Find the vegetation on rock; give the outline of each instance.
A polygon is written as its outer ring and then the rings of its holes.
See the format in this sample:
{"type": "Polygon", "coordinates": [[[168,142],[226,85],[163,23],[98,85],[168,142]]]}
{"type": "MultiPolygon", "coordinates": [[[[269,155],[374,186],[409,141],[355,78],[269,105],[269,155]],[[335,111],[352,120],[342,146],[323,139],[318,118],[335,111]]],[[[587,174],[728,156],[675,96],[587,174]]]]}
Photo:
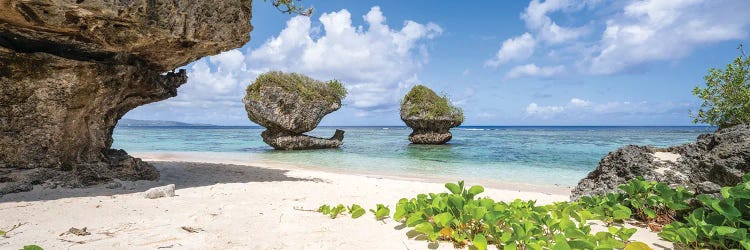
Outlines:
{"type": "Polygon", "coordinates": [[[464,119],[463,112],[460,108],[454,106],[450,103],[450,99],[446,95],[440,96],[438,95],[432,90],[423,85],[415,85],[402,100],[401,107],[402,109],[407,108],[406,113],[410,116],[422,116],[427,119],[431,119],[445,117],[449,117],[462,123],[464,119]]]}
{"type": "MultiPolygon", "coordinates": [[[[283,13],[290,14],[296,14],[306,16],[311,16],[314,10],[312,7],[308,8],[298,4],[297,2],[301,2],[301,0],[272,0],[272,5],[276,8],[283,13]]],[[[269,1],[265,0],[263,1],[269,1]]]]}
{"type": "Polygon", "coordinates": [[[705,88],[697,87],[693,90],[693,94],[703,100],[702,104],[697,113],[691,113],[694,123],[704,123],[720,127],[727,127],[743,123],[750,123],[750,58],[744,52],[741,45],[739,46],[740,55],[734,61],[726,66],[726,69],[711,68],[705,78],[706,84],[705,88]]]}
{"type": "Polygon", "coordinates": [[[247,87],[247,96],[254,100],[259,100],[260,88],[267,86],[276,86],[291,92],[297,93],[302,97],[308,100],[318,100],[322,99],[331,102],[339,102],[347,96],[347,91],[343,84],[337,80],[331,80],[327,82],[323,82],[301,74],[295,73],[286,73],[278,71],[271,71],[262,74],[257,77],[254,83],[247,87]]]}

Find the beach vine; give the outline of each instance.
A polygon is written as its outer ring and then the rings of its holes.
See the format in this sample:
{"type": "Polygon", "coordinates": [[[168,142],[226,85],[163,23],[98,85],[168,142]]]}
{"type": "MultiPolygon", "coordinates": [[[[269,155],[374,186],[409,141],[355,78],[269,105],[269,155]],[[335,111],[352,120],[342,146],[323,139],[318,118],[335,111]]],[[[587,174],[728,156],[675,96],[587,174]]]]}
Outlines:
{"type": "MultiPolygon", "coordinates": [[[[750,221],[750,173],[736,186],[723,188],[721,199],[705,195],[695,196],[683,187],[672,188],[667,183],[647,181],[642,178],[636,178],[618,187],[623,192],[594,196],[587,196],[573,202],[557,202],[547,205],[537,205],[535,201],[523,201],[519,199],[509,202],[498,201],[477,196],[484,192],[483,186],[466,187],[463,181],[444,184],[449,192],[421,194],[411,198],[403,198],[398,201],[391,218],[418,233],[419,237],[430,242],[445,241],[451,242],[457,247],[471,246],[480,250],[486,249],[491,244],[500,249],[651,249],[646,243],[629,240],[638,229],[625,227],[624,223],[646,226],[664,239],[674,243],[676,247],[691,249],[750,249],[750,236],[748,230],[750,221]],[[607,227],[607,231],[593,232],[589,221],[603,221],[607,227]],[[700,201],[701,207],[691,207],[688,202],[693,199],[700,201]]],[[[325,204],[317,211],[335,218],[340,212],[347,211],[342,204],[333,209],[325,204]]],[[[379,221],[391,215],[388,207],[379,203],[375,209],[370,210],[379,221]]]]}

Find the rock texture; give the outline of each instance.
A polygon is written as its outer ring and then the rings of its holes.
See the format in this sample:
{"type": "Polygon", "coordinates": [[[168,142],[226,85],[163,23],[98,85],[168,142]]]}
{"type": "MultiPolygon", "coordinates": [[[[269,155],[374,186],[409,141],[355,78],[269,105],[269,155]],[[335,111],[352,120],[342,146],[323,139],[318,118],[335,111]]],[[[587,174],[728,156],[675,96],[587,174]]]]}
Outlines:
{"type": "Polygon", "coordinates": [[[252,85],[248,86],[248,92],[243,101],[250,120],[266,128],[262,135],[263,141],[276,149],[289,150],[335,148],[343,144],[344,130],[337,130],[334,136],[328,139],[309,136],[303,134],[316,128],[324,116],[339,109],[341,105],[341,96],[330,94],[324,91],[327,87],[324,83],[296,74],[287,74],[279,72],[270,72],[260,76],[252,85]],[[318,86],[313,88],[304,90],[293,88],[294,84],[288,82],[293,76],[300,77],[306,81],[305,86],[318,86]]]}
{"type": "Polygon", "coordinates": [[[463,122],[464,118],[461,110],[451,105],[447,98],[438,96],[435,92],[426,87],[421,85],[417,85],[407,94],[402,103],[400,111],[401,119],[414,131],[409,135],[409,139],[412,143],[419,144],[444,144],[453,138],[449,128],[457,127],[463,122]]]}
{"type": "Polygon", "coordinates": [[[658,148],[632,145],[624,147],[610,153],[601,160],[597,168],[585,178],[573,189],[571,197],[574,201],[581,196],[601,194],[618,191],[617,186],[625,183],[630,179],[641,176],[648,180],[665,182],[686,187],[700,194],[712,194],[720,192],[722,186],[736,185],[744,174],[750,172],[750,124],[743,124],[727,128],[723,128],[712,134],[704,134],[699,136],[696,142],[668,148],[658,148]],[[677,156],[675,160],[669,159],[660,159],[659,155],[671,155],[677,156]]]}
{"type": "Polygon", "coordinates": [[[251,1],[238,0],[222,1],[139,0],[127,1],[88,0],[84,1],[41,0],[0,0],[0,194],[29,190],[33,184],[48,182],[71,187],[107,182],[114,178],[125,180],[157,179],[159,175],[151,165],[129,156],[124,151],[109,149],[112,143],[112,132],[118,120],[127,112],[141,105],[166,99],[176,95],[176,88],[188,81],[184,69],[174,73],[174,69],[202,57],[241,46],[249,41],[251,10],[251,1]]]}

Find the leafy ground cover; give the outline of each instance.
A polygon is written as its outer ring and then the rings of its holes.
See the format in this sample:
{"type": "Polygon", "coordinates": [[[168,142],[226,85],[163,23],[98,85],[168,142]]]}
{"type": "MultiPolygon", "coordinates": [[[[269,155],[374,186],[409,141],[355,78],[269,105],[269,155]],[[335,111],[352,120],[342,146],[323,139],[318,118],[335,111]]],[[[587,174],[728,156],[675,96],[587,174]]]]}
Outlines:
{"type": "MultiPolygon", "coordinates": [[[[618,188],[623,192],[583,198],[575,202],[559,202],[547,205],[538,205],[533,201],[516,200],[511,202],[504,202],[478,196],[485,190],[482,186],[466,187],[463,181],[444,184],[449,192],[422,194],[409,198],[403,198],[398,201],[391,216],[389,208],[381,203],[371,211],[379,221],[388,216],[417,232],[428,241],[450,241],[457,247],[469,246],[481,250],[492,244],[501,249],[651,249],[644,243],[629,240],[638,229],[621,226],[625,222],[638,222],[647,226],[654,231],[660,231],[659,236],[684,249],[750,249],[747,230],[750,225],[750,173],[744,177],[744,182],[734,187],[724,187],[721,198],[704,195],[694,197],[692,193],[681,187],[674,188],[664,183],[646,181],[642,178],[636,178],[618,188]],[[593,232],[588,221],[599,220],[607,225],[607,232],[593,232]],[[696,198],[700,203],[700,207],[690,207],[689,202],[696,198]]],[[[349,212],[355,219],[365,213],[355,204],[348,208],[342,205],[332,208],[326,204],[317,210],[334,218],[339,214],[349,212]]]]}

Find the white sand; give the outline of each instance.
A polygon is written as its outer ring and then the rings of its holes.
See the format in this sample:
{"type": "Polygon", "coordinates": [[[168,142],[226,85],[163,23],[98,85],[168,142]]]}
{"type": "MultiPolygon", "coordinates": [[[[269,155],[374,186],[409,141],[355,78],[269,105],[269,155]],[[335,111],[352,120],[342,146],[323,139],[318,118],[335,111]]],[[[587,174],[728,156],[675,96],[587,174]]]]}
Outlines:
{"type": "MultiPolygon", "coordinates": [[[[443,184],[429,181],[375,177],[300,169],[290,169],[197,163],[155,162],[163,177],[157,182],[123,182],[122,188],[108,189],[105,185],[82,189],[45,189],[37,186],[33,191],[0,197],[0,230],[8,230],[12,225],[21,224],[4,238],[0,237],[0,249],[17,249],[27,244],[36,244],[47,249],[316,249],[428,249],[425,242],[407,238],[407,229],[398,229],[399,224],[387,218],[384,222],[375,221],[370,213],[356,220],[346,217],[333,220],[318,213],[295,209],[314,209],[325,203],[361,204],[368,209],[381,202],[393,207],[399,198],[412,196],[418,193],[444,192],[443,184]],[[176,183],[176,196],[157,199],[145,199],[140,192],[152,187],[176,183]],[[81,228],[86,227],[91,236],[61,235],[72,227],[81,228]],[[183,230],[183,226],[199,229],[194,234],[183,230]]],[[[483,195],[497,200],[532,199],[542,203],[568,200],[569,189],[553,187],[530,187],[532,191],[516,190],[524,186],[508,185],[505,189],[487,188],[483,195]]],[[[657,240],[654,234],[639,228],[639,233],[633,238],[664,246],[672,245],[657,240]]],[[[440,243],[437,249],[454,249],[450,243],[440,243]]]]}

